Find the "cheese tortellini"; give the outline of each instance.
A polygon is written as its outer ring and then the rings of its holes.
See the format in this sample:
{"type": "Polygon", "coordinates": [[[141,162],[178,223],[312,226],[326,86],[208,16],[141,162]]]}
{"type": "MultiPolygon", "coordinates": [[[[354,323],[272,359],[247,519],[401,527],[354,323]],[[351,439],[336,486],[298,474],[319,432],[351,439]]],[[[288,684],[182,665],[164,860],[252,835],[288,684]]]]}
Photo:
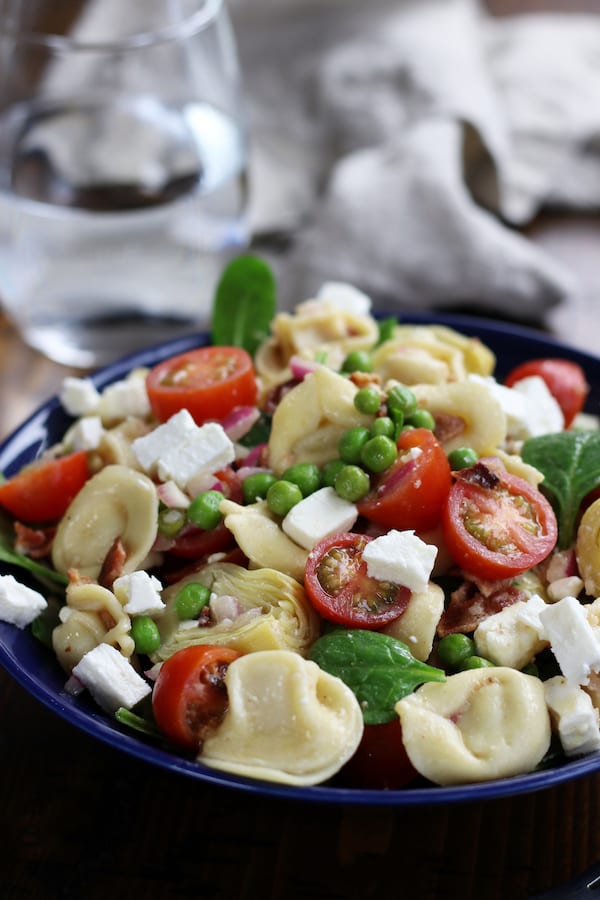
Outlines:
{"type": "Polygon", "coordinates": [[[229,708],[222,723],[205,741],[199,760],[209,766],[240,775],[295,785],[311,785],[321,783],[331,777],[353,756],[361,739],[364,726],[360,706],[353,692],[338,678],[322,671],[315,663],[288,651],[263,651],[242,656],[230,664],[225,679],[229,700],[229,708]]]}
{"type": "Polygon", "coordinates": [[[166,659],[179,649],[199,643],[223,645],[244,653],[266,650],[292,650],[304,656],[319,634],[319,619],[306,597],[303,587],[295,580],[281,572],[270,568],[247,570],[233,563],[216,562],[206,566],[163,591],[162,596],[167,608],[158,622],[161,639],[160,647],[152,657],[155,662],[166,659]],[[232,597],[240,611],[238,617],[207,625],[200,625],[194,620],[181,622],[175,608],[175,599],[180,590],[190,583],[202,583],[217,597],[232,597]]]}
{"type": "Polygon", "coordinates": [[[587,508],[582,517],[577,531],[576,546],[577,561],[580,573],[584,581],[586,592],[592,596],[600,596],[600,499],[597,499],[587,508]]]}
{"type": "Polygon", "coordinates": [[[461,672],[448,678],[445,683],[428,683],[398,702],[395,707],[401,722],[404,745],[411,762],[420,774],[439,785],[448,785],[478,782],[530,772],[536,767],[548,750],[551,734],[550,718],[545,699],[543,683],[539,679],[507,667],[487,667],[461,672]]]}

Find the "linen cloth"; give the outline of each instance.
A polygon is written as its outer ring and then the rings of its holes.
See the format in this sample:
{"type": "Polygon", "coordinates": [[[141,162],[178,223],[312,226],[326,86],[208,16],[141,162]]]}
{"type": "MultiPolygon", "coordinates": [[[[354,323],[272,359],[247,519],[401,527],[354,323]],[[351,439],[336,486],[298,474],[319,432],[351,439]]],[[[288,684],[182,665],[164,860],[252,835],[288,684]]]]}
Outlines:
{"type": "Polygon", "coordinates": [[[465,307],[527,321],[542,319],[545,312],[578,290],[577,273],[566,269],[514,228],[528,224],[544,206],[597,210],[600,198],[600,18],[571,14],[533,14],[495,20],[474,0],[412,0],[362,3],[338,0],[230,0],[245,80],[252,144],[252,228],[257,249],[262,247],[278,274],[280,301],[286,307],[314,294],[324,280],[347,280],[371,294],[378,304],[397,309],[465,307]]]}

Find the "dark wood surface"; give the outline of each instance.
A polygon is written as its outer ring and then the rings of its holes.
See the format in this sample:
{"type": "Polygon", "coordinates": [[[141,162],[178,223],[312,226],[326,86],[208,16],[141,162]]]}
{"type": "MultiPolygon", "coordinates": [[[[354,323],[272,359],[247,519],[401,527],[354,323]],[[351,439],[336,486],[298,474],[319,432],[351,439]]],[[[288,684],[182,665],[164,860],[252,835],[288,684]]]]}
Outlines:
{"type": "MultiPolygon", "coordinates": [[[[346,809],[262,799],[232,791],[205,786],[136,761],[78,731],[39,704],[5,674],[0,671],[0,895],[10,900],[60,898],[67,900],[206,898],[213,900],[364,900],[396,897],[519,900],[567,881],[600,859],[600,774],[527,796],[446,808],[346,809]]],[[[596,351],[600,311],[594,294],[600,281],[600,217],[543,216],[529,230],[530,236],[581,273],[587,290],[571,304],[557,309],[543,326],[577,347],[596,351]]],[[[57,388],[67,371],[26,348],[5,320],[0,318],[0,438],[57,388]]],[[[495,13],[544,9],[587,9],[600,13],[600,2],[517,2],[489,0],[495,13]]]]}

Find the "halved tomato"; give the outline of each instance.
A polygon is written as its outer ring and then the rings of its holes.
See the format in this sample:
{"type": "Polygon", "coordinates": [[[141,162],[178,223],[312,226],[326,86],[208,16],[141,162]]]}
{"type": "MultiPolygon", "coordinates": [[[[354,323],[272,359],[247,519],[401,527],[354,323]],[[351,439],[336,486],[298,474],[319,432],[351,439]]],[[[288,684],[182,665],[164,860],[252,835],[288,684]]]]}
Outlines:
{"type": "Polygon", "coordinates": [[[224,680],[229,665],[242,654],[232,649],[206,644],[188,646],[176,652],[162,664],[153,690],[152,699],[153,712],[158,728],[174,743],[189,750],[198,751],[209,731],[220,724],[228,707],[228,698],[224,680]]]}
{"type": "Polygon", "coordinates": [[[208,346],[192,350],[161,362],[151,370],[147,377],[146,384],[151,407],[154,414],[159,421],[165,421],[185,407],[199,425],[209,420],[221,420],[238,406],[251,406],[256,403],[258,391],[254,367],[250,356],[242,347],[208,346]]]}
{"type": "Polygon", "coordinates": [[[438,523],[452,483],[451,471],[446,454],[441,444],[430,430],[425,428],[416,428],[402,433],[397,441],[398,451],[397,461],[383,473],[367,496],[357,504],[360,514],[375,523],[400,530],[413,529],[417,531],[426,531],[435,527],[438,523]]]}
{"type": "Polygon", "coordinates": [[[309,600],[320,615],[329,621],[353,628],[376,629],[399,617],[408,605],[411,593],[408,588],[387,582],[379,581],[369,576],[366,563],[363,558],[363,549],[373,539],[367,535],[348,532],[329,536],[316,544],[308,557],[305,572],[305,587],[309,600]]]}
{"type": "Polygon", "coordinates": [[[28,523],[42,523],[51,522],[61,517],[89,477],[88,459],[86,451],[78,451],[61,457],[35,462],[23,469],[19,473],[0,485],[0,504],[19,520],[28,523]]]}
{"type": "Polygon", "coordinates": [[[513,577],[531,568],[546,558],[556,544],[558,531],[555,514],[549,502],[538,489],[523,479],[508,473],[499,460],[481,460],[473,466],[455,473],[455,482],[451,488],[442,518],[443,533],[446,546],[456,563],[466,572],[483,579],[496,580],[513,577]]]}
{"type": "Polygon", "coordinates": [[[530,376],[539,376],[544,380],[550,392],[554,397],[562,410],[565,421],[565,427],[569,426],[577,414],[582,410],[589,391],[589,386],[583,368],[573,361],[557,358],[542,358],[528,361],[514,368],[505,379],[505,385],[511,387],[518,381],[530,376]]]}

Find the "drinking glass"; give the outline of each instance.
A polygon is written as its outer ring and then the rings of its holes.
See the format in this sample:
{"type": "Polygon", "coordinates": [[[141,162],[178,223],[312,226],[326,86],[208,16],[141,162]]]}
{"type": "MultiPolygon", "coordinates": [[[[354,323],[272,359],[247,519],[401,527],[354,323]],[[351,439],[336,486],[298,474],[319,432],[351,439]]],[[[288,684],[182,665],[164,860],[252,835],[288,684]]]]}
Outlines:
{"type": "Polygon", "coordinates": [[[240,73],[231,23],[223,0],[14,0],[0,0],[0,301],[26,342],[60,363],[85,369],[101,365],[128,351],[182,334],[207,323],[215,285],[225,262],[247,244],[247,138],[240,73]]]}

